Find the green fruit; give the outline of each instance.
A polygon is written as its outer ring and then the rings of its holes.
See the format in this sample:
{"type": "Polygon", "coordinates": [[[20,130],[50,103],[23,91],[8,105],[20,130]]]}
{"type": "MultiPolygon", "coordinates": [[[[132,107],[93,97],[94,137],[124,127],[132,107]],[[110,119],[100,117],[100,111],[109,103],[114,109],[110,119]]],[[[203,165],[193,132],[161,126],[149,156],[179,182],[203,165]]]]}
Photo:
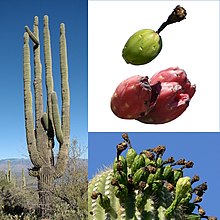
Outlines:
{"type": "Polygon", "coordinates": [[[162,158],[159,157],[156,162],[157,167],[161,167],[163,163],[163,162],[162,158]]]}
{"type": "Polygon", "coordinates": [[[126,155],[127,166],[130,168],[131,168],[133,162],[137,154],[135,150],[133,148],[129,148],[126,155]]]}
{"type": "Polygon", "coordinates": [[[152,61],[160,52],[162,48],[162,40],[159,34],[154,31],[150,29],[142,29],[133,34],[128,40],[125,45],[122,52],[122,55],[125,61],[134,65],[139,65],[146,64],[152,61]]]}
{"type": "Polygon", "coordinates": [[[166,180],[168,180],[172,178],[173,174],[173,170],[171,166],[169,165],[168,165],[164,168],[163,173],[163,178],[166,180]]]}
{"type": "Polygon", "coordinates": [[[133,174],[140,168],[145,166],[145,160],[143,155],[141,154],[139,155],[137,155],[134,160],[131,167],[131,173],[133,174]]]}
{"type": "Polygon", "coordinates": [[[142,167],[138,169],[135,173],[133,177],[133,183],[136,188],[139,184],[141,180],[142,181],[146,182],[148,177],[149,173],[148,169],[144,167],[142,167]]]}
{"type": "Polygon", "coordinates": [[[117,185],[114,189],[114,192],[116,197],[122,199],[126,197],[127,197],[128,193],[128,191],[127,187],[122,184],[118,185],[121,187],[117,187],[117,185]]]}
{"type": "Polygon", "coordinates": [[[162,186],[163,188],[163,183],[161,181],[157,180],[158,181],[154,181],[152,184],[152,190],[154,193],[158,193],[156,192],[161,191],[162,186]]]}
{"type": "Polygon", "coordinates": [[[153,184],[153,183],[155,179],[155,174],[151,174],[153,173],[149,174],[147,181],[148,184],[153,184]]]}
{"type": "Polygon", "coordinates": [[[122,156],[121,155],[117,158],[119,159],[115,158],[113,166],[113,172],[116,173],[116,172],[121,170],[122,171],[127,174],[127,164],[126,159],[122,156]]]}
{"type": "Polygon", "coordinates": [[[145,166],[151,165],[152,166],[156,166],[156,162],[152,160],[151,160],[148,158],[143,154],[145,159],[145,166]]]}
{"type": "Polygon", "coordinates": [[[174,181],[176,184],[178,180],[183,177],[183,171],[179,169],[175,170],[174,171],[174,181]]]}
{"type": "Polygon", "coordinates": [[[127,177],[126,173],[125,173],[122,171],[116,171],[116,173],[114,175],[115,179],[121,184],[127,185],[127,177]]]}
{"type": "Polygon", "coordinates": [[[155,174],[154,173],[155,177],[155,180],[161,180],[163,177],[163,169],[161,168],[157,168],[157,170],[155,174]]]}

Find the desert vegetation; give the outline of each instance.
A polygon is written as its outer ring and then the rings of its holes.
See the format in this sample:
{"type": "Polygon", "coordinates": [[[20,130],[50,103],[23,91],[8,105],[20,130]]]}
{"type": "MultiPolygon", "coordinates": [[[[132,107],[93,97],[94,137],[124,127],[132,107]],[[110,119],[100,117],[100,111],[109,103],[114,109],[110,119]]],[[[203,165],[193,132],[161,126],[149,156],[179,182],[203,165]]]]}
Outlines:
{"type": "MultiPolygon", "coordinates": [[[[69,158],[64,175],[59,179],[54,182],[48,190],[51,198],[50,213],[53,213],[50,218],[55,220],[82,219],[87,219],[87,159],[80,159],[87,149],[79,144],[75,138],[70,144],[69,158]]],[[[7,220],[14,219],[29,220],[42,219],[40,211],[41,207],[37,182],[35,178],[25,174],[25,185],[24,182],[24,176],[15,176],[12,169],[8,169],[0,172],[0,220],[7,220]],[[11,179],[7,179],[10,174],[11,179]]]]}

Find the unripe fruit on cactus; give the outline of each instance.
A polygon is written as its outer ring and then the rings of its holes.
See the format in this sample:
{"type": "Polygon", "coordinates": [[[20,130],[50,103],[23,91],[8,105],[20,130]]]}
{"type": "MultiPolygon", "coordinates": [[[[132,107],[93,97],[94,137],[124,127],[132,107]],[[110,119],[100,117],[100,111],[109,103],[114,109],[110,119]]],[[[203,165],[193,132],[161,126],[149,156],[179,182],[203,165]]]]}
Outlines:
{"type": "Polygon", "coordinates": [[[150,80],[150,84],[154,84],[160,82],[162,88],[153,109],[146,115],[137,119],[141,122],[149,124],[160,124],[169,122],[175,119],[181,115],[186,109],[189,105],[191,99],[195,93],[196,89],[196,86],[191,84],[187,77],[186,72],[178,67],[172,67],[161,71],[152,76],[150,80]]]}
{"type": "Polygon", "coordinates": [[[168,18],[166,22],[164,22],[156,32],[154,30],[148,29],[143,29],[138,31],[131,36],[126,43],[124,47],[122,52],[122,56],[126,62],[135,65],[139,65],[146,64],[152,61],[160,52],[162,48],[162,40],[160,35],[158,34],[168,25],[177,22],[179,22],[184,19],[185,19],[186,13],[185,9],[182,6],[181,8],[178,4],[170,16],[168,18]]]}
{"type": "Polygon", "coordinates": [[[160,82],[155,85],[150,86],[149,82],[148,81],[148,77],[142,77],[138,75],[129,78],[120,83],[116,89],[111,99],[111,108],[114,114],[119,117],[125,119],[135,119],[145,115],[148,111],[149,112],[155,103],[157,96],[152,96],[152,91],[156,90],[157,91],[153,94],[158,94],[161,88],[160,87],[160,82]]]}
{"type": "Polygon", "coordinates": [[[129,148],[126,155],[127,165],[130,169],[131,167],[131,166],[134,160],[137,155],[136,151],[132,148],[129,148]]]}
{"type": "MultiPolygon", "coordinates": [[[[130,167],[127,167],[127,180],[125,184],[123,179],[117,178],[116,173],[110,168],[94,177],[89,183],[88,192],[88,200],[89,220],[141,220],[178,220],[207,219],[218,220],[214,217],[206,216],[205,212],[199,204],[202,200],[202,196],[207,189],[207,183],[203,183],[196,187],[193,187],[194,182],[199,181],[199,176],[190,177],[176,174],[174,166],[182,166],[178,169],[182,173],[184,169],[191,168],[193,164],[191,161],[186,162],[185,159],[175,161],[173,157],[171,157],[166,160],[162,159],[165,148],[158,146],[152,149],[148,149],[144,152],[150,152],[155,156],[151,158],[154,163],[154,168],[152,165],[146,166],[144,165],[134,172],[131,171],[130,167]],[[193,193],[197,195],[196,199],[192,201],[193,193]],[[177,178],[174,182],[171,174],[177,178]]],[[[126,136],[129,145],[134,151],[136,150],[131,147],[128,135],[126,136]]],[[[132,163],[131,159],[131,167],[134,162],[134,158],[132,163]]],[[[120,158],[117,151],[117,157],[120,158]]]]}

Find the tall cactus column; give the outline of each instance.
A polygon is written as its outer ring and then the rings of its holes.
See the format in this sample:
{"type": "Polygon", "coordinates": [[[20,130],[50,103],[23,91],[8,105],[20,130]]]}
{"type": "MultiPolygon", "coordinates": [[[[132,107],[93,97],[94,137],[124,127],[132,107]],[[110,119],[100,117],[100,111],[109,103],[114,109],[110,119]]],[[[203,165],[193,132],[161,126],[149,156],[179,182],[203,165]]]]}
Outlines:
{"type": "Polygon", "coordinates": [[[39,198],[39,202],[42,218],[49,217],[52,212],[50,199],[50,189],[55,179],[61,177],[65,170],[68,158],[68,151],[70,143],[70,99],[68,79],[68,71],[66,46],[65,27],[63,23],[60,26],[60,65],[61,79],[62,101],[62,107],[61,120],[60,117],[56,92],[54,90],[52,71],[52,62],[51,55],[50,36],[48,16],[44,16],[44,51],[45,73],[46,82],[47,100],[46,112],[44,112],[43,102],[42,81],[42,68],[40,56],[39,30],[38,25],[38,17],[35,15],[34,22],[33,33],[28,26],[25,26],[23,54],[24,103],[25,122],[27,146],[31,161],[34,167],[28,171],[30,175],[36,177],[38,181],[39,198]],[[31,87],[31,67],[30,54],[29,39],[33,40],[34,62],[34,95],[35,115],[34,117],[32,107],[33,105],[31,87]],[[55,161],[53,150],[55,144],[54,140],[55,136],[59,144],[59,150],[57,160],[55,161]]]}

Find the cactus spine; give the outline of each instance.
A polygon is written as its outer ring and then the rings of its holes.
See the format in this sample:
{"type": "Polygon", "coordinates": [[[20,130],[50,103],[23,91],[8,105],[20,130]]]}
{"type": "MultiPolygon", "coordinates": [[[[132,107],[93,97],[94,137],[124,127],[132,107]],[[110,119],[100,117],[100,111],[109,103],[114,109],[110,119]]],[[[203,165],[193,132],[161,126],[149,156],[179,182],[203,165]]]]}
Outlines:
{"type": "Polygon", "coordinates": [[[66,48],[65,27],[63,23],[60,26],[60,70],[61,74],[62,106],[61,121],[60,117],[56,92],[54,90],[52,71],[52,64],[50,40],[49,21],[48,16],[44,16],[44,53],[45,71],[47,98],[46,112],[44,112],[43,103],[42,80],[42,66],[40,56],[39,27],[38,29],[38,18],[36,15],[34,18],[33,34],[27,25],[25,26],[23,54],[23,68],[24,90],[24,107],[25,119],[26,137],[28,150],[31,161],[34,167],[28,171],[31,176],[37,177],[38,181],[39,195],[39,201],[42,217],[46,217],[50,216],[50,196],[49,189],[55,179],[61,177],[65,170],[68,158],[68,151],[70,143],[70,100],[68,78],[67,53],[66,48]],[[33,40],[34,62],[34,85],[35,117],[33,117],[31,83],[31,69],[29,39],[33,40]],[[55,135],[59,145],[59,150],[56,164],[53,151],[55,143],[54,139],[55,135]]]}
{"type": "Polygon", "coordinates": [[[166,149],[165,146],[158,146],[154,148],[145,150],[138,155],[132,147],[127,134],[121,135],[125,141],[117,146],[117,155],[113,165],[113,169],[110,168],[99,174],[92,179],[89,184],[88,195],[89,220],[115,220],[178,220],[196,220],[203,219],[216,220],[216,217],[206,216],[204,209],[199,204],[205,191],[207,190],[207,184],[205,182],[194,188],[192,183],[199,181],[199,177],[196,175],[192,178],[183,175],[184,169],[193,167],[193,162],[183,159],[176,161],[171,157],[165,160],[162,158],[166,149]],[[125,158],[121,154],[128,146],[130,146],[125,158]],[[127,173],[127,179],[121,178],[121,173],[127,173]],[[194,193],[196,195],[195,199],[191,201],[194,193]],[[142,163],[142,155],[144,158],[145,164],[142,163]],[[181,166],[175,169],[174,166],[181,166]],[[122,166],[127,163],[127,167],[122,166]]]}

